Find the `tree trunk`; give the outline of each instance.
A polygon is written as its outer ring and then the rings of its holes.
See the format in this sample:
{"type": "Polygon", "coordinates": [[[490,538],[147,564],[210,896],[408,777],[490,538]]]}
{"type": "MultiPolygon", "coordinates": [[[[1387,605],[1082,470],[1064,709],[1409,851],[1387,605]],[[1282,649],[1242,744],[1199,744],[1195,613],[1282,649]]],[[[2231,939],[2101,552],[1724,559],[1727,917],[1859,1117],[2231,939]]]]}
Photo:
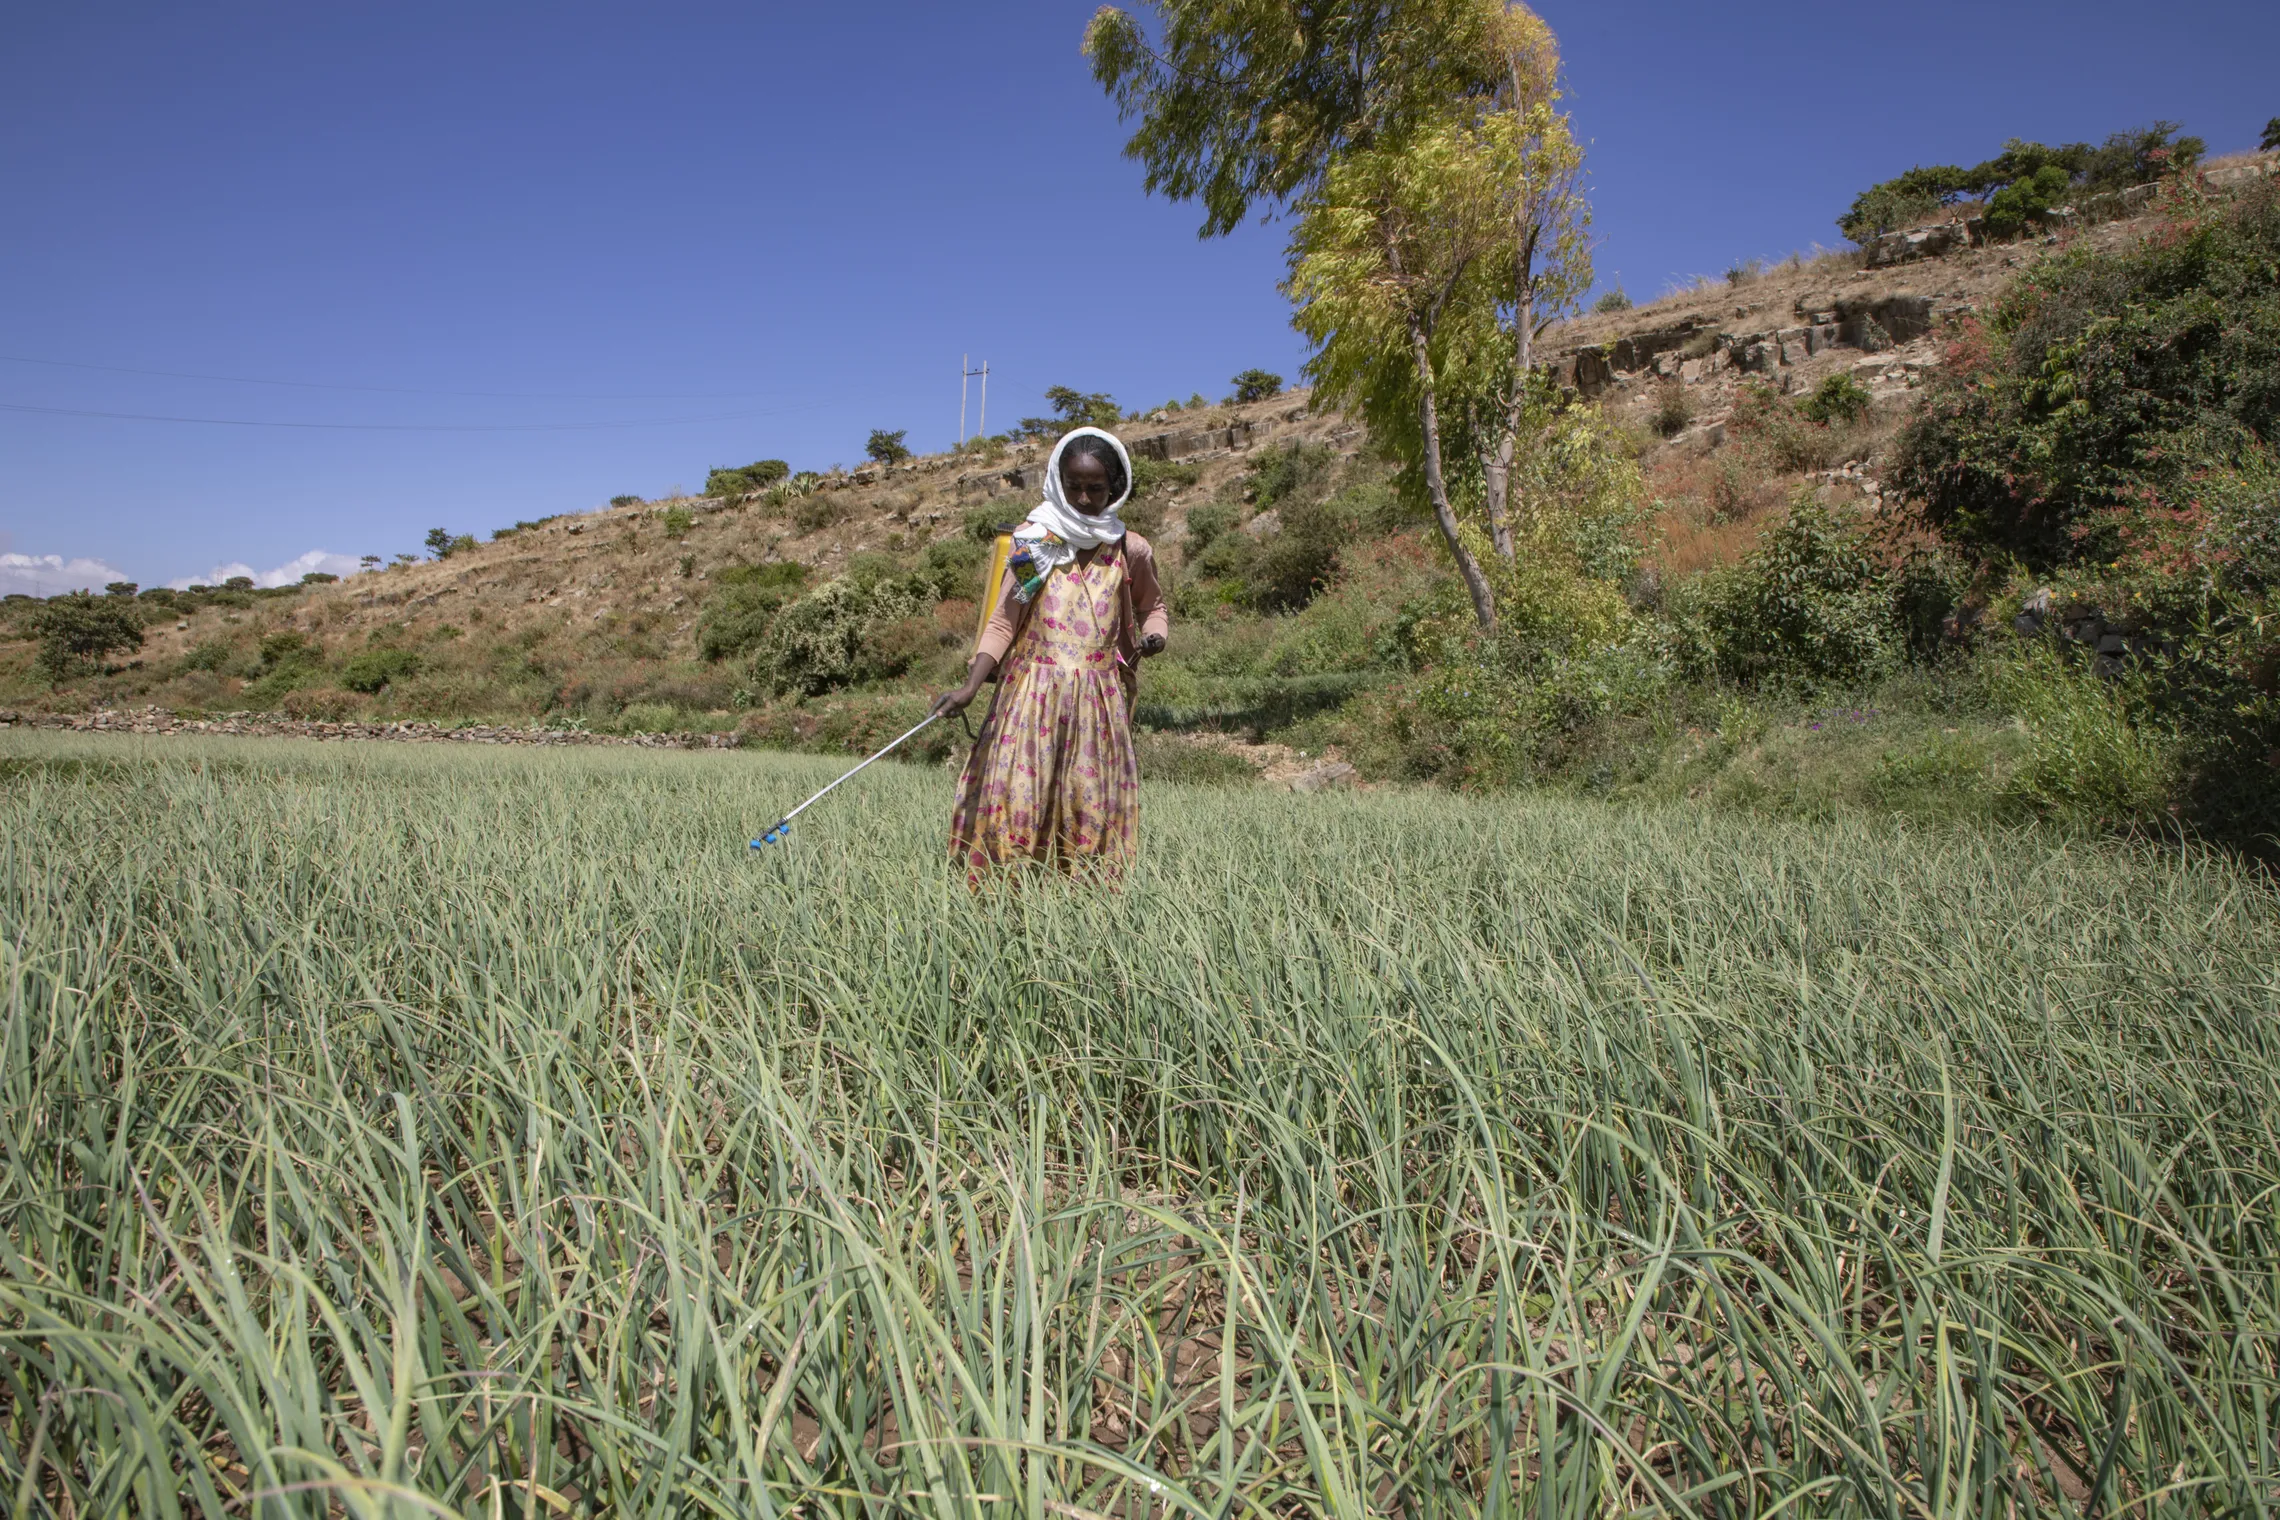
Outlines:
{"type": "Polygon", "coordinates": [[[1478,624],[1483,632],[1493,634],[1498,626],[1493,594],[1480,566],[1462,540],[1458,522],[1448,496],[1441,456],[1436,397],[1428,338],[1422,325],[1412,318],[1409,329],[1419,386],[1419,402],[1426,483],[1436,520],[1470,594],[1478,624]]]}

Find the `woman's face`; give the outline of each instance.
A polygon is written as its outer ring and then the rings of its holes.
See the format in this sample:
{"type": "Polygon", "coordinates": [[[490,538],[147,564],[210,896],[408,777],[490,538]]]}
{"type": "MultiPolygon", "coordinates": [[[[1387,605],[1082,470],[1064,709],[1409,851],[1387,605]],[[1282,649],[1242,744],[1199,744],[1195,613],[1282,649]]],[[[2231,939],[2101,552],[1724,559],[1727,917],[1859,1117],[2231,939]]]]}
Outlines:
{"type": "Polygon", "coordinates": [[[1109,472],[1103,460],[1091,455],[1064,455],[1061,471],[1065,498],[1074,511],[1086,516],[1098,516],[1105,512],[1111,503],[1109,472]]]}

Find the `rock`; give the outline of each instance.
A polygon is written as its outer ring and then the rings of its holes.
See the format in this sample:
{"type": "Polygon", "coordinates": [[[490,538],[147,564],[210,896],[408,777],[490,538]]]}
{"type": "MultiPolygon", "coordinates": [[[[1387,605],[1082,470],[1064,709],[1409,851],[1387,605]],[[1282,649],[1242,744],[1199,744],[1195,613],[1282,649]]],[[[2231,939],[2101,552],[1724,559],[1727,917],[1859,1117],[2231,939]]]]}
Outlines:
{"type": "Polygon", "coordinates": [[[1786,366],[1802,365],[1810,357],[1812,350],[1804,335],[1800,334],[1797,338],[1783,341],[1779,349],[1781,363],[1786,366]]]}
{"type": "Polygon", "coordinates": [[[1288,781],[1292,792],[1312,794],[1327,790],[1351,788],[1358,778],[1358,770],[1344,761],[1326,760],[1288,781]]]}
{"type": "Polygon", "coordinates": [[[1969,235],[1964,226],[1950,222],[1884,234],[1874,239],[1867,245],[1864,267],[1872,269],[1892,266],[1946,255],[1968,246],[1969,235]]]}

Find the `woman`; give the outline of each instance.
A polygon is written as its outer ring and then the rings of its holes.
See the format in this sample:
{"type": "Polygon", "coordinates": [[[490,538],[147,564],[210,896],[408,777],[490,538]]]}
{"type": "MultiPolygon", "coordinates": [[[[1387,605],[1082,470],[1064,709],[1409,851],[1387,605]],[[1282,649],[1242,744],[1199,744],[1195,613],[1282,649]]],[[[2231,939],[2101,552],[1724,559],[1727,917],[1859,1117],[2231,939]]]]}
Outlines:
{"type": "Polygon", "coordinates": [[[1030,859],[1072,869],[1085,863],[1115,874],[1135,851],[1139,785],[1130,726],[1137,659],[1165,648],[1169,622],[1150,546],[1116,516],[1130,493],[1130,458],[1115,436],[1088,426],[1063,436],[1046,464],[1043,500],[1015,532],[1012,558],[995,592],[994,609],[962,687],[937,699],[937,712],[960,713],[1004,662],[1001,682],[960,779],[950,846],[974,884],[991,867],[1030,859]]]}

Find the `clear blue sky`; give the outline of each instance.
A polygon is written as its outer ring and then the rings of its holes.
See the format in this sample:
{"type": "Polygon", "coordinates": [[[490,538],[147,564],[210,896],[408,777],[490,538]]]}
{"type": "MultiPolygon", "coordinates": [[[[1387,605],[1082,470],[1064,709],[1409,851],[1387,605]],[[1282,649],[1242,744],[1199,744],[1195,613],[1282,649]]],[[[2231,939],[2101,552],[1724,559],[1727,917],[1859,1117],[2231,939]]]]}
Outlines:
{"type": "MultiPolygon", "coordinates": [[[[8,6],[0,43],[0,404],[358,428],[239,427],[0,410],[0,553],[82,559],[151,584],[238,563],[266,572],[315,549],[349,556],[412,549],[429,526],[471,532],[703,480],[707,467],[781,455],[806,468],[855,460],[871,427],[906,428],[921,449],[953,441],[960,354],[990,360],[992,428],[1037,411],[1049,383],[1109,391],[1128,404],[1223,391],[1232,372],[1256,363],[1294,376],[1303,357],[1278,294],[1280,227],[1199,244],[1194,209],[1147,199],[1076,45],[1093,0],[787,5],[152,3],[8,6]]],[[[1839,241],[1830,221],[1860,186],[1921,161],[1976,161],[2013,135],[2074,140],[2169,116],[2223,151],[2247,147],[2280,107],[2280,6],[2264,0],[1838,6],[1774,0],[1743,6],[1545,0],[1567,53],[1577,126],[1591,146],[1600,275],[1642,296],[1738,258],[1839,241]]]]}

